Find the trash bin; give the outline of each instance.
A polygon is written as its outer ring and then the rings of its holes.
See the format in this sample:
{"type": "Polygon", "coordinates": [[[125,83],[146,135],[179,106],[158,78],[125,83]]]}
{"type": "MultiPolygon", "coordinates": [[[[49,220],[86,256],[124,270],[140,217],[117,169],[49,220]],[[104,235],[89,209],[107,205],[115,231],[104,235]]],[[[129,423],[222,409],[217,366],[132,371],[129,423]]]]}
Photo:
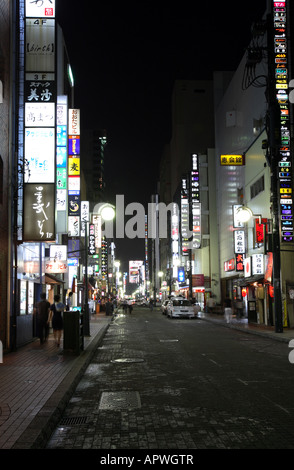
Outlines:
{"type": "Polygon", "coordinates": [[[84,348],[83,322],[83,314],[79,311],[65,311],[63,314],[63,327],[64,329],[63,334],[64,338],[63,343],[63,349],[69,351],[73,352],[78,355],[79,355],[84,348]]]}

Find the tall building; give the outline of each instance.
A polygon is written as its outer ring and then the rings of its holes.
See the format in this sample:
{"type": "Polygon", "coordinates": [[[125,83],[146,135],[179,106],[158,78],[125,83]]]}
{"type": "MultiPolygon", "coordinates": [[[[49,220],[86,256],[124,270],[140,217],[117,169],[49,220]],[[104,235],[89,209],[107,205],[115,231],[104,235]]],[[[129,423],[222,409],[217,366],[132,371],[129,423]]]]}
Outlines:
{"type": "Polygon", "coordinates": [[[87,184],[86,188],[87,192],[87,198],[90,202],[90,207],[91,209],[98,203],[103,201],[105,186],[105,175],[104,171],[105,153],[105,148],[107,144],[107,135],[105,130],[83,130],[82,151],[83,158],[82,161],[82,169],[84,173],[87,184]]]}

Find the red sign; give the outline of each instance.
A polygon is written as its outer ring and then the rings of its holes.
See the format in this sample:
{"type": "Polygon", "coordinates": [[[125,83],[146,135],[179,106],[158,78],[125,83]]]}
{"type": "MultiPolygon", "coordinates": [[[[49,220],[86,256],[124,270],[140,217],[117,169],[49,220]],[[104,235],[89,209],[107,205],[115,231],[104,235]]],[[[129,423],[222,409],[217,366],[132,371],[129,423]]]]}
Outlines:
{"type": "Polygon", "coordinates": [[[237,254],[236,257],[236,271],[239,272],[243,272],[244,270],[244,254],[237,254]]]}
{"type": "Polygon", "coordinates": [[[262,221],[261,222],[260,224],[259,221],[260,219],[255,219],[255,235],[256,243],[264,243],[264,232],[265,234],[264,228],[267,229],[267,219],[265,218],[260,220],[262,221]]]}
{"type": "Polygon", "coordinates": [[[224,271],[226,272],[230,271],[234,271],[235,269],[235,259],[231,259],[227,261],[224,264],[224,271]]]}

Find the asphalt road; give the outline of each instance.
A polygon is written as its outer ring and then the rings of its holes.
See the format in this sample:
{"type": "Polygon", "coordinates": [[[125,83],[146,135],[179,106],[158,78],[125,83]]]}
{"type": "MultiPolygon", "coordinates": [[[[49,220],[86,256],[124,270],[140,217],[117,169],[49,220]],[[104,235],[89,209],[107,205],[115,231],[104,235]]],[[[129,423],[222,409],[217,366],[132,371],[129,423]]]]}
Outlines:
{"type": "Polygon", "coordinates": [[[171,449],[175,450],[212,449],[294,449],[294,365],[288,361],[289,349],[287,344],[219,326],[200,319],[169,319],[156,310],[135,307],[132,315],[118,315],[112,322],[100,346],[69,403],[61,420],[47,445],[47,449],[171,449]]]}

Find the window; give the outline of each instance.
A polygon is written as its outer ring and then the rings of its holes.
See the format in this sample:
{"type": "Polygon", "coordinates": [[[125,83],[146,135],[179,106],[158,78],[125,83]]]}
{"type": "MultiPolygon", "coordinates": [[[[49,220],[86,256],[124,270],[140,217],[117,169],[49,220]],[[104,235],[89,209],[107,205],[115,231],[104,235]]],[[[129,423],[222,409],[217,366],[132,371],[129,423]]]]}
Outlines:
{"type": "Polygon", "coordinates": [[[252,199],[257,196],[260,192],[264,191],[264,174],[263,176],[256,181],[256,182],[251,185],[250,189],[251,199],[252,199]]]}

